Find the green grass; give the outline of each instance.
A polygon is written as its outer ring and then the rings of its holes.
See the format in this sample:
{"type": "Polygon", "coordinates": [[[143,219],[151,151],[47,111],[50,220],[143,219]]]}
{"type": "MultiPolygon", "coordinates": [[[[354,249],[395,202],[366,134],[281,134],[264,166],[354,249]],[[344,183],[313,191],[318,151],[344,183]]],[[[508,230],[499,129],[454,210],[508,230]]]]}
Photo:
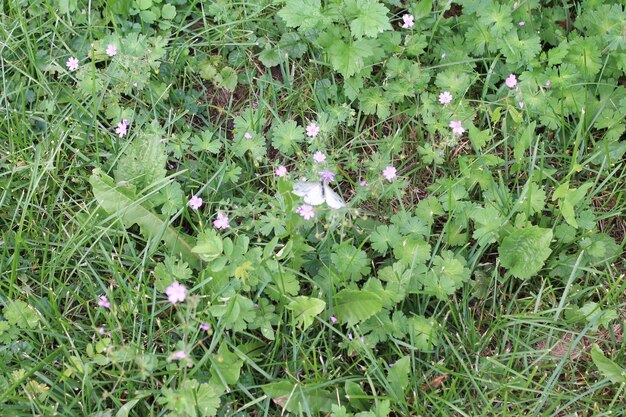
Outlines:
{"type": "MultiPolygon", "coordinates": [[[[0,416],[190,416],[206,414],[164,399],[179,396],[186,405],[213,397],[218,416],[340,415],[373,416],[614,416],[626,414],[624,383],[617,383],[589,357],[594,343],[622,370],[625,356],[626,278],[623,264],[626,199],[626,167],[621,153],[625,95],[615,57],[622,53],[586,26],[576,30],[599,44],[602,68],[594,77],[554,80],[540,112],[527,97],[527,111],[518,110],[502,79],[514,68],[500,52],[453,49],[447,38],[466,34],[473,18],[444,17],[445,4],[435,3],[430,12],[420,68],[432,77],[414,94],[393,104],[389,117],[370,114],[359,101],[345,98],[343,76],[309,32],[301,43],[307,52],[268,69],[259,58],[266,42],[272,49],[288,29],[276,15],[282,6],[262,1],[240,3],[190,2],[176,5],[177,19],[169,29],[98,4],[86,15],[87,2],[64,14],[56,2],[0,2],[0,74],[0,389],[0,416]],[[226,248],[226,236],[234,242],[233,253],[204,259],[198,269],[163,273],[164,264],[176,254],[157,234],[121,222],[128,206],[108,210],[96,201],[90,180],[94,168],[123,179],[119,188],[133,196],[132,205],[162,217],[177,235],[184,233],[195,242],[210,238],[216,211],[228,213],[232,227],[215,234],[226,248]],[[302,202],[290,193],[291,184],[302,175],[316,176],[310,157],[316,149],[325,152],[338,179],[332,186],[343,194],[349,208],[316,212],[316,219],[305,223],[294,211],[302,202]],[[531,224],[553,232],[548,260],[528,280],[515,277],[498,252],[504,239],[531,224]],[[155,136],[167,169],[166,177],[134,188],[143,179],[117,170],[136,141],[155,136]],[[365,289],[386,304],[379,315],[350,325],[335,311],[338,292],[365,289]],[[293,120],[301,127],[325,117],[330,129],[315,139],[304,138],[285,153],[272,147],[273,122],[293,120]],[[143,41],[151,50],[133,53],[127,37],[116,59],[87,60],[89,45],[129,33],[165,37],[162,56],[156,41],[143,41]],[[457,257],[456,273],[467,276],[442,298],[418,282],[438,267],[447,250],[457,257]],[[251,107],[259,118],[248,125],[267,147],[258,158],[240,152],[238,125],[251,107]],[[206,63],[236,69],[239,82],[232,93],[201,74],[206,63]],[[574,205],[576,228],[553,191],[568,181],[570,190],[589,184],[589,188],[574,205]],[[311,316],[311,326],[302,326],[292,307],[300,295],[325,302],[323,312],[311,316]],[[444,83],[460,74],[468,77],[452,106],[442,110],[436,98],[444,83]],[[403,259],[399,242],[415,238],[430,246],[423,261],[421,246],[396,274],[380,272],[403,259]],[[478,211],[489,207],[499,212],[488,245],[476,236],[478,211]],[[371,236],[389,224],[413,230],[390,237],[386,252],[377,249],[371,236]],[[177,277],[189,290],[186,302],[171,306],[163,291],[177,277]],[[208,130],[221,145],[217,152],[193,150],[193,138],[208,130]],[[533,211],[528,199],[531,180],[546,193],[540,210],[533,211]],[[180,196],[166,194],[174,209],[165,215],[157,202],[174,184],[180,187],[180,196]],[[460,118],[468,130],[460,137],[448,134],[448,121],[460,118]],[[181,388],[194,379],[210,392],[186,395],[181,388]],[[114,126],[124,118],[132,119],[128,137],[118,138],[114,126]],[[381,179],[379,172],[392,164],[401,176],[392,182],[381,179]],[[81,58],[81,70],[68,73],[64,63],[70,55],[81,58]],[[205,201],[200,211],[189,210],[185,203],[195,193],[205,201]],[[515,151],[530,125],[534,131],[528,147],[515,151]],[[273,174],[278,164],[288,167],[290,177],[281,180],[273,174]],[[487,142],[480,145],[468,125],[484,131],[487,142]],[[111,309],[97,307],[98,296],[107,294],[111,309]],[[170,360],[172,353],[183,349],[188,357],[183,361],[170,360]],[[435,199],[441,212],[424,216],[435,199]],[[218,307],[239,299],[235,312],[218,307]],[[598,308],[585,316],[585,308],[594,302],[598,308]],[[199,329],[200,323],[211,324],[210,333],[199,329]],[[142,85],[125,89],[136,78],[142,85]],[[403,272],[414,278],[401,281],[403,272]]],[[[575,45],[574,35],[559,32],[561,3],[538,8],[537,27],[575,45]]],[[[401,45],[373,64],[369,88],[387,88],[389,60],[407,54],[401,45]]],[[[539,54],[524,67],[529,79],[548,66],[539,54]]],[[[164,168],[141,158],[133,167],[141,174],[164,168]]],[[[406,10],[387,4],[395,26],[406,10]]],[[[596,7],[576,5],[582,22],[596,7]]]]}

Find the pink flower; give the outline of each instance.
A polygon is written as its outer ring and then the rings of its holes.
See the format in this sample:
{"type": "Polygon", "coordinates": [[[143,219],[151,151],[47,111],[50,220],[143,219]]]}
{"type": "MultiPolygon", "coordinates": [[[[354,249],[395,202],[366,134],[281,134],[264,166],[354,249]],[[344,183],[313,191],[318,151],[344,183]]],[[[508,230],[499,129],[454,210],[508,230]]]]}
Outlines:
{"type": "Polygon", "coordinates": [[[198,209],[202,206],[203,202],[202,198],[199,197],[195,195],[191,197],[188,202],[189,207],[193,210],[197,210],[198,209]]]}
{"type": "Polygon", "coordinates": [[[185,286],[181,285],[178,281],[174,281],[171,285],[166,288],[165,292],[168,297],[169,302],[175,304],[178,302],[183,302],[185,299],[187,294],[187,290],[185,286]]]}
{"type": "Polygon", "coordinates": [[[106,295],[102,295],[99,297],[99,301],[97,303],[98,306],[108,309],[110,309],[111,305],[109,301],[108,300],[106,295]]]}
{"type": "Polygon", "coordinates": [[[303,217],[306,221],[314,217],[314,211],[312,206],[305,204],[302,205],[296,209],[296,213],[303,217]]]}
{"type": "Polygon", "coordinates": [[[336,324],[338,320],[337,319],[335,316],[331,316],[330,319],[331,323],[335,324],[335,322],[336,324]]]}
{"type": "Polygon", "coordinates": [[[99,327],[101,328],[98,328],[98,334],[100,335],[104,335],[105,333],[105,329],[103,327],[99,327]]]}
{"type": "Polygon", "coordinates": [[[127,135],[129,123],[130,122],[126,119],[125,119],[118,123],[115,133],[118,134],[119,138],[121,138],[127,135]]]}
{"type": "Polygon", "coordinates": [[[253,137],[249,132],[245,132],[244,134],[244,138],[246,139],[250,139],[249,140],[253,138],[253,137]]]}
{"type": "Polygon", "coordinates": [[[353,340],[353,336],[351,332],[350,331],[347,335],[347,336],[349,340],[353,340]]]}
{"type": "Polygon", "coordinates": [[[450,103],[451,102],[453,97],[449,91],[443,91],[439,96],[439,101],[442,105],[446,105],[450,103]]]}
{"type": "Polygon", "coordinates": [[[109,44],[106,49],[106,52],[107,56],[112,57],[116,55],[117,53],[117,49],[115,45],[113,44],[109,44]]]}
{"type": "Polygon", "coordinates": [[[515,75],[514,74],[510,74],[506,79],[505,82],[506,86],[510,88],[514,88],[517,84],[517,80],[515,75]]]}
{"type": "Polygon", "coordinates": [[[460,121],[452,121],[449,123],[449,127],[453,129],[453,133],[456,134],[462,135],[465,131],[465,130],[462,126],[462,122],[460,121]]]}
{"type": "Polygon", "coordinates": [[[523,109],[525,105],[526,104],[522,101],[521,101],[519,102],[518,103],[519,107],[523,109]]]}
{"type": "Polygon", "coordinates": [[[203,331],[209,331],[211,327],[209,324],[203,323],[200,325],[200,329],[203,331]]]}
{"type": "Polygon", "coordinates": [[[313,156],[313,158],[314,162],[319,163],[321,163],[325,161],[326,159],[326,155],[319,151],[316,151],[313,156]]]}
{"type": "Polygon", "coordinates": [[[311,137],[315,137],[319,134],[320,130],[320,127],[314,122],[312,122],[306,126],[306,132],[307,136],[311,137]]]}
{"type": "Polygon", "coordinates": [[[213,221],[213,224],[216,229],[225,229],[229,227],[229,220],[228,216],[225,215],[218,211],[217,215],[217,219],[213,221]]]}
{"type": "Polygon", "coordinates": [[[325,171],[319,172],[320,178],[321,181],[330,182],[334,180],[335,174],[332,172],[328,170],[323,170],[325,171]]]}
{"type": "Polygon", "coordinates": [[[67,67],[70,71],[74,71],[78,69],[79,67],[79,62],[77,58],[75,57],[71,57],[67,60],[66,65],[67,67]]]}
{"type": "Polygon", "coordinates": [[[382,172],[383,176],[389,181],[392,181],[396,176],[397,171],[395,167],[391,166],[387,166],[382,172]]]}
{"type": "Polygon", "coordinates": [[[525,22],[523,21],[521,21],[517,24],[520,26],[525,26],[525,22]]]}
{"type": "Polygon", "coordinates": [[[171,361],[176,360],[183,360],[187,358],[187,355],[185,351],[181,350],[179,351],[177,351],[171,354],[168,359],[171,361]]]}
{"type": "Polygon", "coordinates": [[[288,172],[285,166],[280,165],[275,171],[276,176],[281,177],[285,176],[288,172]]]}
{"type": "Polygon", "coordinates": [[[359,184],[360,184],[360,186],[364,187],[368,185],[367,181],[363,180],[361,180],[359,184]]]}
{"type": "Polygon", "coordinates": [[[137,81],[136,83],[135,81],[133,84],[134,87],[137,87],[138,85],[137,81]]]}
{"type": "Polygon", "coordinates": [[[402,28],[413,28],[414,24],[414,16],[413,16],[409,14],[404,14],[402,17],[403,21],[402,28]]]}

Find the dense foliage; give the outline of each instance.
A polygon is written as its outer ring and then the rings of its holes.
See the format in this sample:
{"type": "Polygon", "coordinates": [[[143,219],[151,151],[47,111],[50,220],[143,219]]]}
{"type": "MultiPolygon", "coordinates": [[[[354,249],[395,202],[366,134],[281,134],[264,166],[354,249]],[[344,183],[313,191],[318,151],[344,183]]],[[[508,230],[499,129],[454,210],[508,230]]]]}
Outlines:
{"type": "Polygon", "coordinates": [[[618,2],[406,1],[387,0],[185,1],[181,0],[35,1],[12,0],[0,4],[2,91],[0,109],[0,307],[0,410],[2,415],[179,416],[316,415],[370,417],[402,415],[600,415],[624,412],[626,283],[623,265],[626,197],[625,130],[626,10],[618,2]]]}

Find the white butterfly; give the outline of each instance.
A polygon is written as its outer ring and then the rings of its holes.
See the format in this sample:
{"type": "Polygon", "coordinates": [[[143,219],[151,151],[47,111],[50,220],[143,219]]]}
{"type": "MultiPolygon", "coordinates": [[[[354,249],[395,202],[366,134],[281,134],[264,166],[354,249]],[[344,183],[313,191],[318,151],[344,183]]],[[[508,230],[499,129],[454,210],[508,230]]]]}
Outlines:
{"type": "Polygon", "coordinates": [[[334,209],[338,209],[344,207],[346,205],[343,199],[336,192],[332,190],[326,182],[303,181],[305,182],[296,182],[293,187],[293,193],[298,196],[302,197],[305,203],[316,206],[326,202],[328,206],[334,209]]]}

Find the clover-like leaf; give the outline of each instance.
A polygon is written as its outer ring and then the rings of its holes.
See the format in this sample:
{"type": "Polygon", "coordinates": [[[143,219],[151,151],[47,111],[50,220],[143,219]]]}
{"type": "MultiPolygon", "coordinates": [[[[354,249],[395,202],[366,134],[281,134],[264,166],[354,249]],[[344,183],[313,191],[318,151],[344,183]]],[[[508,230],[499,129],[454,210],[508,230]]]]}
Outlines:
{"type": "Polygon", "coordinates": [[[381,32],[392,29],[391,25],[387,16],[389,10],[382,4],[375,0],[347,0],[345,3],[346,11],[345,13],[350,21],[350,27],[353,37],[360,38],[364,36],[371,37],[375,37],[381,32]]]}
{"type": "Polygon", "coordinates": [[[344,289],[335,295],[334,300],[334,308],[338,319],[351,326],[365,320],[379,312],[382,308],[383,304],[382,299],[375,293],[371,291],[344,289]]]}
{"type": "Polygon", "coordinates": [[[501,264],[510,271],[512,275],[518,278],[526,279],[535,275],[543,266],[545,261],[551,253],[550,245],[553,235],[552,230],[538,227],[539,226],[531,226],[523,229],[516,229],[508,236],[504,238],[498,249],[501,264]]]}
{"type": "Polygon", "coordinates": [[[293,312],[297,325],[301,327],[304,330],[311,326],[315,317],[321,313],[326,308],[326,303],[322,300],[305,296],[298,296],[286,307],[293,312]]]}

